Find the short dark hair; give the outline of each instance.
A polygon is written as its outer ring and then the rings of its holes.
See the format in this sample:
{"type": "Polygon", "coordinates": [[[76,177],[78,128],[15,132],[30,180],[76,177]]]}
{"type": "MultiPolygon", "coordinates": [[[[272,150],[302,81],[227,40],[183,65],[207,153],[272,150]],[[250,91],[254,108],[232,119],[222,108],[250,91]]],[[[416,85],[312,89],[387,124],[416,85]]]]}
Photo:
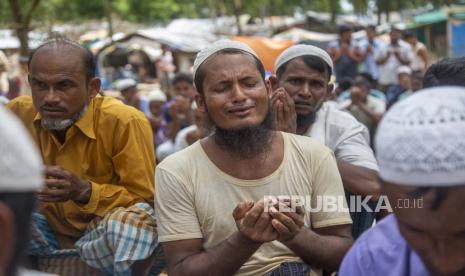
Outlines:
{"type": "Polygon", "coordinates": [[[296,59],[301,59],[308,68],[315,70],[320,73],[322,73],[326,75],[329,83],[332,73],[331,67],[321,58],[317,56],[309,55],[305,55],[303,56],[297,57],[286,62],[280,66],[276,72],[276,75],[278,79],[280,79],[282,75],[286,70],[287,67],[290,62],[296,59]]]}
{"type": "Polygon", "coordinates": [[[365,80],[360,80],[353,82],[352,85],[353,86],[364,88],[368,90],[368,92],[371,88],[371,86],[370,82],[369,82],[365,80]]]}
{"type": "Polygon", "coordinates": [[[87,48],[76,42],[63,37],[58,36],[51,39],[42,44],[30,53],[28,61],[28,68],[30,69],[31,62],[33,57],[40,49],[48,47],[72,47],[81,50],[83,63],[86,76],[86,81],[90,81],[91,79],[95,77],[96,71],[96,62],[94,56],[91,51],[87,48]]]}
{"type": "Polygon", "coordinates": [[[361,77],[370,83],[373,84],[375,80],[374,80],[372,75],[370,73],[366,72],[361,72],[363,73],[359,73],[356,75],[361,77]]]}
{"type": "Polygon", "coordinates": [[[404,39],[407,39],[416,37],[416,36],[413,32],[409,31],[404,34],[404,39]]]}
{"type": "Polygon", "coordinates": [[[393,32],[398,32],[403,33],[402,30],[401,30],[397,27],[394,25],[392,25],[390,31],[393,32]]]}
{"type": "Polygon", "coordinates": [[[368,29],[376,31],[376,25],[371,24],[367,26],[366,28],[368,31],[368,29]]]}
{"type": "Polygon", "coordinates": [[[186,82],[192,85],[193,85],[193,81],[192,74],[184,73],[177,73],[172,80],[172,84],[173,86],[180,82],[186,82]]]}
{"type": "MultiPolygon", "coordinates": [[[[252,56],[256,64],[257,68],[258,72],[259,71],[263,81],[265,81],[265,69],[261,61],[255,56],[251,54],[238,49],[224,49],[215,53],[215,55],[226,54],[242,54],[252,56]]],[[[205,78],[205,73],[203,69],[203,64],[201,64],[198,69],[195,75],[195,79],[194,80],[195,86],[200,95],[203,95],[203,82],[205,78]]]]}
{"type": "Polygon", "coordinates": [[[346,32],[352,32],[352,28],[350,26],[346,25],[343,25],[339,27],[339,34],[342,34],[346,32]]]}
{"type": "Polygon", "coordinates": [[[0,193],[0,201],[8,206],[11,210],[14,216],[16,238],[13,255],[9,264],[6,270],[6,275],[16,275],[16,272],[18,265],[22,264],[25,253],[29,243],[31,219],[32,212],[35,209],[36,203],[35,193],[31,192],[10,192],[8,193],[0,193]]]}
{"type": "Polygon", "coordinates": [[[338,86],[342,91],[346,91],[346,90],[350,89],[350,88],[352,85],[352,79],[348,77],[346,77],[344,78],[338,82],[338,86]]]}
{"type": "Polygon", "coordinates": [[[453,86],[460,86],[465,87],[465,56],[460,58],[446,58],[435,64],[429,67],[424,76],[423,81],[423,87],[426,88],[431,87],[452,85],[453,86]]]}

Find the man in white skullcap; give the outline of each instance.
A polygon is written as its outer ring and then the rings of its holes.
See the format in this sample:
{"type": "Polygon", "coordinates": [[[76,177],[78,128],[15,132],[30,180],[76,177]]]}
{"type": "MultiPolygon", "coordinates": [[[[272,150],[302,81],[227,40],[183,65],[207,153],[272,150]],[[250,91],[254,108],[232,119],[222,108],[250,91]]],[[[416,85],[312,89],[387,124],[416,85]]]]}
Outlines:
{"type": "MultiPolygon", "coordinates": [[[[346,191],[356,195],[373,196],[374,201],[379,193],[379,185],[377,179],[378,166],[370,146],[370,140],[367,128],[348,113],[337,110],[325,102],[327,95],[333,91],[333,85],[329,83],[333,68],[333,63],[327,52],[317,47],[309,45],[295,45],[285,50],[277,59],[275,67],[276,76],[269,77],[273,87],[272,104],[277,129],[305,136],[313,137],[334,151],[338,166],[346,191]]],[[[360,212],[352,212],[353,226],[352,233],[355,239],[365,230],[371,227],[376,213],[360,212]]]]}
{"type": "Polygon", "coordinates": [[[363,235],[356,243],[345,258],[340,271],[341,275],[465,275],[465,115],[465,88],[446,86],[422,90],[392,107],[381,122],[375,140],[377,157],[379,162],[383,193],[387,195],[394,214],[389,216],[363,235]]]}
{"type": "Polygon", "coordinates": [[[143,97],[139,96],[139,91],[137,87],[137,82],[133,79],[128,78],[119,80],[115,84],[115,88],[121,93],[122,99],[124,103],[137,109],[144,113],[146,116],[150,116],[150,110],[148,100],[143,97]]]}
{"type": "Polygon", "coordinates": [[[402,94],[407,92],[411,92],[412,73],[413,73],[412,69],[408,66],[400,66],[396,69],[397,75],[398,83],[394,85],[391,85],[389,88],[386,92],[387,102],[387,106],[388,108],[397,102],[402,94]]]}
{"type": "Polygon", "coordinates": [[[31,215],[35,207],[36,203],[35,193],[41,189],[42,183],[42,166],[40,156],[29,135],[22,125],[20,121],[0,105],[0,207],[0,275],[16,275],[18,266],[23,260],[24,255],[29,240],[31,215]]]}
{"type": "Polygon", "coordinates": [[[156,169],[156,207],[159,240],[163,245],[169,273],[175,275],[298,275],[322,275],[322,270],[337,270],[342,258],[352,243],[350,232],[351,219],[347,210],[311,210],[300,208],[285,211],[283,202],[263,200],[265,196],[305,196],[312,205],[321,197],[344,197],[342,184],[332,152],[314,139],[272,130],[270,107],[271,88],[265,77],[263,65],[253,50],[241,42],[222,40],[216,42],[199,53],[194,63],[194,81],[197,89],[196,102],[200,111],[208,117],[215,129],[213,134],[198,141],[189,147],[166,158],[156,169]]]}

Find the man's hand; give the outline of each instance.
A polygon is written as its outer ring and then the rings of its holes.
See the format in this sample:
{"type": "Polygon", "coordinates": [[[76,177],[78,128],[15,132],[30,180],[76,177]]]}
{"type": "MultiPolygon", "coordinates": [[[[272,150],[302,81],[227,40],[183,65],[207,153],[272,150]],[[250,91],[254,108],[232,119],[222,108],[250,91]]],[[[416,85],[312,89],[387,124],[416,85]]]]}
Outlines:
{"type": "Polygon", "coordinates": [[[45,187],[38,194],[39,200],[46,202],[63,202],[71,200],[79,204],[86,204],[89,202],[91,194],[91,186],[90,182],[79,178],[70,172],[58,166],[45,166],[45,187]]]}
{"type": "Polygon", "coordinates": [[[262,200],[254,204],[253,202],[244,202],[237,205],[233,212],[233,216],[235,220],[238,231],[243,237],[253,242],[258,243],[263,243],[273,241],[278,238],[278,234],[271,224],[272,219],[269,213],[264,212],[264,201],[262,200]]]}
{"type": "Polygon", "coordinates": [[[358,87],[354,86],[350,88],[351,94],[352,105],[357,106],[359,106],[363,101],[363,90],[358,87]]]}
{"type": "Polygon", "coordinates": [[[295,213],[293,210],[289,212],[283,212],[277,211],[283,208],[291,208],[287,206],[289,205],[282,202],[277,202],[278,209],[274,206],[270,208],[270,213],[272,218],[272,222],[273,228],[277,231],[279,235],[278,240],[283,243],[291,241],[301,230],[304,225],[304,211],[302,207],[298,205],[295,209],[295,213]]]}
{"type": "Polygon", "coordinates": [[[284,89],[285,88],[280,87],[272,93],[271,104],[274,116],[274,125],[276,130],[292,133],[296,133],[296,116],[295,106],[293,100],[284,89]]]}
{"type": "Polygon", "coordinates": [[[368,44],[367,49],[367,53],[373,53],[373,48],[372,44],[368,44]]]}

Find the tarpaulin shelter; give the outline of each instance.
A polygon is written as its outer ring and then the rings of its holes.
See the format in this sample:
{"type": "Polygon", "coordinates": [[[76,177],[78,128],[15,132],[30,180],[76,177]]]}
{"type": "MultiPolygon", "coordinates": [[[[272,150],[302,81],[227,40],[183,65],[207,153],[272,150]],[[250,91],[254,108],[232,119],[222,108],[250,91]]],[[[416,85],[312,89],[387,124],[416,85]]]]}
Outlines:
{"type": "Polygon", "coordinates": [[[287,48],[293,45],[295,43],[291,40],[273,40],[268,38],[260,37],[234,36],[231,39],[243,42],[253,49],[257,54],[262,62],[266,70],[270,72],[274,72],[274,67],[275,61],[280,54],[287,48]]]}

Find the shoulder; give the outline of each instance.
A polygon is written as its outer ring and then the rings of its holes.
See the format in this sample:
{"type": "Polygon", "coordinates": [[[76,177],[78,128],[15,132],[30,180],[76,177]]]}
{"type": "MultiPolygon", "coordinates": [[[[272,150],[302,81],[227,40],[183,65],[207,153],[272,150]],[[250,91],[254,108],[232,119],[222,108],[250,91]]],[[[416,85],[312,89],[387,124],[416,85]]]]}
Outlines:
{"type": "Polygon", "coordinates": [[[191,125],[189,126],[184,128],[180,130],[176,136],[176,140],[181,139],[185,139],[186,136],[192,131],[196,130],[197,128],[197,126],[195,125],[191,125]]]}
{"type": "MultiPolygon", "coordinates": [[[[328,106],[327,116],[326,121],[327,124],[334,128],[345,130],[348,130],[362,125],[361,123],[357,121],[358,120],[349,113],[341,110],[337,108],[328,106]]],[[[350,100],[346,100],[341,103],[342,104],[346,104],[350,103],[350,100]]]]}
{"type": "Polygon", "coordinates": [[[369,102],[371,103],[369,104],[377,107],[385,107],[386,103],[382,100],[374,96],[368,95],[368,97],[367,97],[369,102]]]}
{"type": "Polygon", "coordinates": [[[104,97],[97,97],[93,99],[96,110],[97,115],[100,119],[101,123],[108,125],[109,124],[127,124],[131,123],[135,121],[147,122],[147,119],[143,113],[133,107],[127,105],[123,103],[119,100],[112,97],[102,96],[104,97]]]}
{"type": "Polygon", "coordinates": [[[364,233],[360,238],[360,243],[367,242],[367,249],[371,252],[376,253],[386,251],[388,252],[400,246],[405,246],[406,244],[405,240],[401,235],[398,229],[398,225],[395,216],[392,214],[379,222],[375,226],[364,233]],[[380,241],[376,243],[372,243],[373,240],[380,241]]]}
{"type": "Polygon", "coordinates": [[[407,245],[403,237],[400,235],[394,215],[390,215],[384,219],[378,224],[361,235],[352,247],[345,257],[341,266],[341,275],[349,275],[357,271],[361,273],[371,271],[384,271],[387,266],[377,262],[384,260],[400,260],[399,255],[403,251],[407,249],[407,245]]]}
{"type": "Polygon", "coordinates": [[[172,174],[179,175],[184,173],[189,174],[197,169],[196,164],[201,166],[205,165],[204,154],[203,150],[199,140],[189,147],[185,148],[166,157],[162,162],[158,164],[156,169],[164,171],[172,174]]]}
{"type": "Polygon", "coordinates": [[[33,109],[35,110],[31,96],[20,96],[10,101],[7,106],[9,109],[18,108],[18,107],[26,109],[33,109]]]}
{"type": "Polygon", "coordinates": [[[328,43],[328,48],[339,48],[339,42],[338,40],[334,40],[328,43]]]}
{"type": "Polygon", "coordinates": [[[37,112],[33,103],[32,98],[31,96],[21,96],[12,100],[6,105],[8,109],[12,111],[17,116],[25,123],[30,122],[32,122],[37,112]]]}
{"type": "Polygon", "coordinates": [[[403,48],[405,50],[412,50],[412,46],[408,43],[402,40],[399,40],[399,46],[403,48]]]}
{"type": "Polygon", "coordinates": [[[315,163],[319,163],[333,153],[329,148],[321,143],[316,139],[311,137],[282,132],[284,139],[288,141],[289,146],[290,154],[294,156],[300,156],[304,160],[308,162],[315,163]]]}

